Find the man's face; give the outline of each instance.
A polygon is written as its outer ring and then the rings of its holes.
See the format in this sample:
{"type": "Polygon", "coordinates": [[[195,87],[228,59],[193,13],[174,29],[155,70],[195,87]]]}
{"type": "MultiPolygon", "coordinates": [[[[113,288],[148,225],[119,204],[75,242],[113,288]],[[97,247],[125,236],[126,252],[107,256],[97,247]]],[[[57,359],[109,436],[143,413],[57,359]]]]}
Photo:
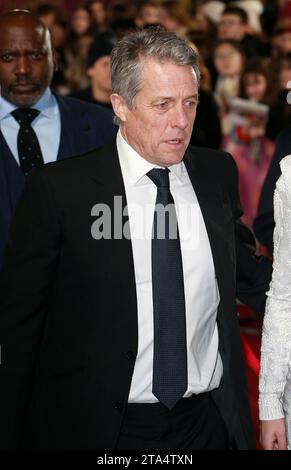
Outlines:
{"type": "Polygon", "coordinates": [[[94,64],[88,71],[88,75],[90,76],[95,87],[104,92],[110,92],[110,55],[106,56],[103,56],[97,60],[94,64]]]}
{"type": "Polygon", "coordinates": [[[143,79],[141,91],[136,95],[132,109],[128,108],[125,104],[117,109],[113,102],[114,109],[121,121],[121,132],[126,141],[145,159],[152,163],[164,166],[168,166],[179,163],[182,159],[189,143],[195,118],[198,99],[198,91],[196,75],[191,66],[178,66],[170,62],[162,63],[149,59],[144,61],[143,70],[143,79]]]}
{"type": "Polygon", "coordinates": [[[0,44],[0,75],[1,95],[9,101],[19,107],[29,107],[36,103],[50,84],[52,79],[54,67],[54,61],[49,36],[41,27],[37,27],[33,22],[26,20],[19,21],[19,18],[10,19],[1,27],[0,44]]]}
{"type": "Polygon", "coordinates": [[[222,15],[221,19],[218,25],[218,35],[219,39],[226,39],[241,40],[244,35],[246,31],[246,25],[242,23],[240,17],[236,15],[232,14],[226,14],[222,15]]]}

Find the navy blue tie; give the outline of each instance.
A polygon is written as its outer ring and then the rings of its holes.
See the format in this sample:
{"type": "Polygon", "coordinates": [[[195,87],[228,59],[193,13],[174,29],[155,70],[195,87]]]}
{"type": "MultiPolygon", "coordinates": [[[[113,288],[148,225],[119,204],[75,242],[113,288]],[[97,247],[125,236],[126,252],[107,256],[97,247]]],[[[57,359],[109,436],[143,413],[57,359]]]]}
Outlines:
{"type": "Polygon", "coordinates": [[[146,174],[157,187],[157,193],[152,236],[152,283],[154,318],[154,349],[153,372],[153,393],[158,399],[162,403],[171,410],[187,390],[187,358],[186,335],[185,302],[183,270],[178,226],[174,202],[169,185],[169,169],[154,169],[146,174]]]}
{"type": "Polygon", "coordinates": [[[43,164],[44,162],[39,142],[36,134],[34,130],[31,125],[32,121],[39,115],[40,111],[30,108],[19,108],[10,113],[20,125],[17,138],[17,144],[19,160],[20,165],[26,177],[29,171],[35,167],[43,164]]]}

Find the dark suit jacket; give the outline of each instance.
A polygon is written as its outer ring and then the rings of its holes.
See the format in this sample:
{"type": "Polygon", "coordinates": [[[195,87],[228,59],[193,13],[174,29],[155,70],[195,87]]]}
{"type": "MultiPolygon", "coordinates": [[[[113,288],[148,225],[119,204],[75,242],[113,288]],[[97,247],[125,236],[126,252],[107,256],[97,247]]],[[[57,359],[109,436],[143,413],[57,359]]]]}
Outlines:
{"type": "MultiPolygon", "coordinates": [[[[122,204],[126,205],[125,191],[115,141],[100,149],[81,157],[47,165],[28,177],[26,189],[17,208],[7,252],[6,264],[0,279],[0,342],[2,346],[2,364],[0,368],[0,447],[16,447],[83,449],[113,449],[116,444],[128,398],[138,345],[137,300],[131,240],[124,238],[95,240],[91,235],[91,227],[96,218],[91,216],[92,207],[97,203],[105,203],[114,211],[114,196],[122,196],[122,204]]],[[[226,423],[233,446],[244,449],[254,446],[236,309],[236,296],[256,310],[262,313],[271,269],[266,259],[257,259],[254,254],[254,240],[247,228],[239,222],[241,212],[238,206],[237,171],[232,158],[223,152],[206,149],[194,148],[186,152],[185,162],[202,210],[212,251],[221,299],[218,312],[219,344],[224,370],[221,386],[212,393],[226,423]]]]}
{"type": "MultiPolygon", "coordinates": [[[[110,112],[95,105],[91,105],[72,98],[59,97],[55,95],[59,106],[61,121],[61,131],[60,142],[57,159],[62,159],[76,155],[80,155],[103,145],[116,133],[116,126],[113,125],[112,116],[110,112]]],[[[24,184],[24,176],[2,134],[0,130],[0,268],[2,267],[4,248],[6,244],[12,215],[14,211],[16,203],[23,190],[24,184]]]]}
{"type": "Polygon", "coordinates": [[[257,214],[253,226],[254,232],[259,242],[267,247],[270,254],[273,254],[273,234],[275,226],[274,217],[274,213],[273,198],[277,180],[281,174],[280,163],[283,157],[291,154],[291,127],[288,127],[281,132],[276,143],[275,152],[267,174],[263,185],[260,197],[257,214]]]}

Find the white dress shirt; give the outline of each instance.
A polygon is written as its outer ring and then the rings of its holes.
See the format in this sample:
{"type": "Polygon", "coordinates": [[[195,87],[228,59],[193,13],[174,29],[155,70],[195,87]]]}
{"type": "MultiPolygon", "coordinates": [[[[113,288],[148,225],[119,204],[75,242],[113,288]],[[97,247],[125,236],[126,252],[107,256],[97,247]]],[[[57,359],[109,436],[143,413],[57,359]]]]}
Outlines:
{"type": "MultiPolygon", "coordinates": [[[[59,108],[57,102],[50,89],[48,87],[47,89],[38,102],[31,107],[40,111],[39,115],[34,120],[31,125],[35,132],[38,138],[44,161],[46,163],[56,161],[60,142],[61,124],[59,108]]],[[[19,160],[17,146],[17,137],[20,125],[10,113],[18,107],[1,97],[0,102],[0,127],[3,135],[15,159],[19,166],[19,160]]]]}
{"type": "MultiPolygon", "coordinates": [[[[222,363],[218,350],[217,310],[220,299],[215,274],[211,250],[202,214],[194,190],[183,162],[170,166],[170,189],[174,199],[179,228],[184,278],[187,339],[188,387],[184,397],[218,388],[223,372],[222,363]]],[[[138,350],[128,402],[141,403],[152,403],[158,401],[152,392],[153,358],[153,311],[151,257],[151,245],[153,218],[157,191],[155,184],[147,177],[146,173],[157,166],[142,158],[124,139],[119,131],[117,135],[117,147],[126,193],[133,254],[137,295],[138,317],[138,350]]]]}

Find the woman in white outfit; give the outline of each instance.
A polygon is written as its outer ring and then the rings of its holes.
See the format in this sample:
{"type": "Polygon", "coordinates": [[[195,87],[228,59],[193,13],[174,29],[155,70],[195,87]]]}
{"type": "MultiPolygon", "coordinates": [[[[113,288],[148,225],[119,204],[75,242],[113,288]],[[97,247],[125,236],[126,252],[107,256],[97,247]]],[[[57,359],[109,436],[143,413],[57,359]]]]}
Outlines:
{"type": "Polygon", "coordinates": [[[274,198],[274,211],[276,224],[274,234],[274,257],[272,281],[269,288],[263,327],[259,392],[259,406],[261,425],[261,442],[265,450],[280,450],[291,449],[291,155],[287,155],[280,163],[282,173],[277,182],[274,198]]]}

